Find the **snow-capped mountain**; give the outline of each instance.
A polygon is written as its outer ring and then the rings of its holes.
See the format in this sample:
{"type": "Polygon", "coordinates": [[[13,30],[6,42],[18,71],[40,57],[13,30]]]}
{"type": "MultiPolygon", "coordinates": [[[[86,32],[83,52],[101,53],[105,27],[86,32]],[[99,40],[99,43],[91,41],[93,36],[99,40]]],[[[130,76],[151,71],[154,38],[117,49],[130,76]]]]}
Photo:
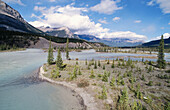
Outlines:
{"type": "Polygon", "coordinates": [[[43,34],[45,33],[36,28],[31,25],[24,20],[18,11],[17,11],[8,5],[4,2],[0,0],[0,29],[12,31],[26,32],[31,33],[39,34],[43,34]]]}
{"type": "Polygon", "coordinates": [[[71,32],[69,28],[65,27],[56,28],[44,27],[39,27],[39,29],[48,34],[52,36],[60,37],[67,38],[74,38],[78,39],[79,37],[71,32]]]}
{"type": "Polygon", "coordinates": [[[78,35],[80,39],[82,39],[93,42],[100,42],[110,46],[117,47],[131,46],[135,46],[139,45],[143,43],[143,41],[139,40],[133,40],[126,38],[103,38],[101,39],[91,35],[78,35]]]}

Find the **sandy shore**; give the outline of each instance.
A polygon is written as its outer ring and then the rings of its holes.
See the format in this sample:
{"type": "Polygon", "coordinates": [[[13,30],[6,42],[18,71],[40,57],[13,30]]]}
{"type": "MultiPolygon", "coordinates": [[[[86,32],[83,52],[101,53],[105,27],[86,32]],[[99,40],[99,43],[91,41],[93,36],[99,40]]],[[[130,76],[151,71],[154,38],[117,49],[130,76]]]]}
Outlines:
{"type": "Polygon", "coordinates": [[[78,88],[76,84],[68,83],[70,82],[60,81],[55,81],[51,79],[44,76],[43,74],[47,74],[46,73],[43,68],[43,67],[44,66],[40,67],[39,76],[40,79],[47,81],[51,83],[58,84],[69,88],[74,91],[78,94],[79,94],[79,96],[83,99],[84,103],[84,106],[85,104],[87,110],[97,110],[98,108],[96,107],[97,105],[95,101],[94,102],[94,97],[93,97],[89,94],[82,88],[78,88]]]}

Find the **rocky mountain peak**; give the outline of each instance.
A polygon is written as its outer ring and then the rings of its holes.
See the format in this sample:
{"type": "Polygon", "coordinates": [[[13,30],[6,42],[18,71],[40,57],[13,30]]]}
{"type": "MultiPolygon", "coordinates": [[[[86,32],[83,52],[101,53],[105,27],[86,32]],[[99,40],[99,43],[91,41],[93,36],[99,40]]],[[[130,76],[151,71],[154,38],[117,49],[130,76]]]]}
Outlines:
{"type": "Polygon", "coordinates": [[[25,21],[19,13],[19,12],[14,9],[8,5],[4,2],[0,0],[0,8],[1,6],[0,10],[0,14],[6,15],[13,18],[18,20],[24,23],[25,23],[25,21]]]}

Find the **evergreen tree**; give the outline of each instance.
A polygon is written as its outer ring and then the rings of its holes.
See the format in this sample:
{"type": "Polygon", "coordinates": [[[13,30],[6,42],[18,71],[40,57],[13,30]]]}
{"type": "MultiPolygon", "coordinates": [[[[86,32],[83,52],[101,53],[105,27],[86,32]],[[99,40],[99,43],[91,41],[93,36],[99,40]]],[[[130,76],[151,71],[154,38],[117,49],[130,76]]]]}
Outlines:
{"type": "Polygon", "coordinates": [[[69,59],[69,51],[68,47],[69,43],[69,39],[67,37],[66,49],[66,59],[69,59]]]}
{"type": "Polygon", "coordinates": [[[48,52],[48,61],[47,59],[48,64],[52,65],[50,64],[52,64],[54,59],[53,54],[53,49],[51,44],[51,40],[50,42],[48,52]]]}
{"type": "Polygon", "coordinates": [[[103,77],[102,76],[102,81],[107,82],[108,82],[108,75],[106,71],[105,70],[103,77]]]}
{"type": "Polygon", "coordinates": [[[107,60],[107,64],[110,64],[109,59],[107,60]]]}
{"type": "Polygon", "coordinates": [[[90,78],[95,78],[94,72],[92,68],[91,73],[89,77],[90,78]]]}
{"type": "Polygon", "coordinates": [[[164,41],[163,36],[162,34],[161,39],[159,46],[158,57],[157,64],[158,62],[157,66],[162,69],[165,69],[166,65],[166,63],[164,59],[164,41]]]}
{"type": "Polygon", "coordinates": [[[77,69],[76,65],[75,65],[73,73],[73,78],[71,79],[77,78],[77,69]]]}
{"type": "Polygon", "coordinates": [[[63,64],[63,61],[62,60],[60,48],[59,47],[58,52],[56,63],[57,67],[61,68],[63,64]]]}
{"type": "Polygon", "coordinates": [[[87,60],[86,58],[85,63],[87,66],[87,60]]]}
{"type": "Polygon", "coordinates": [[[114,86],[115,80],[115,76],[113,76],[110,82],[110,86],[114,86]]]}
{"type": "Polygon", "coordinates": [[[114,68],[114,58],[111,66],[111,68],[114,68]]]}
{"type": "Polygon", "coordinates": [[[102,91],[101,99],[107,99],[107,90],[105,86],[103,84],[102,91]]]}
{"type": "Polygon", "coordinates": [[[80,70],[80,66],[79,68],[78,75],[82,75],[81,71],[80,70]]]}
{"type": "Polygon", "coordinates": [[[105,70],[105,65],[103,65],[103,70],[105,70]]]}
{"type": "Polygon", "coordinates": [[[98,66],[100,67],[101,66],[100,61],[99,59],[98,61],[98,66]]]}
{"type": "Polygon", "coordinates": [[[97,69],[97,62],[95,60],[94,69],[97,69]]]}

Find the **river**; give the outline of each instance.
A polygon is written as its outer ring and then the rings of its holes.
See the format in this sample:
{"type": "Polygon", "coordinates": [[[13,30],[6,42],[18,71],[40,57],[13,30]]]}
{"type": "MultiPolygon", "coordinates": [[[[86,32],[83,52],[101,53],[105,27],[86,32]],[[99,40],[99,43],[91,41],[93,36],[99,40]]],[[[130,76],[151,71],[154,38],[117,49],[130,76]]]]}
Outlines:
{"type": "MultiPolygon", "coordinates": [[[[47,82],[40,81],[36,76],[38,69],[41,65],[47,61],[47,53],[44,53],[42,50],[38,49],[28,49],[24,51],[10,52],[1,52],[0,55],[0,110],[66,110],[75,109],[77,110],[82,109],[82,105],[81,105],[79,100],[75,97],[73,93],[70,89],[57,85],[51,84],[47,82]]],[[[129,58],[125,56],[142,56],[137,54],[123,53],[97,53],[93,50],[84,50],[86,51],[78,52],[70,52],[70,57],[73,59],[78,58],[81,60],[87,59],[89,60],[93,58],[97,60],[103,60],[108,57],[110,60],[117,57],[118,56],[124,56],[125,58],[129,58]]],[[[170,54],[166,54],[166,61],[170,62],[170,54]]],[[[133,60],[141,60],[141,58],[134,58],[132,57],[133,60]]],[[[65,57],[65,53],[62,53],[63,60],[65,57]]],[[[156,61],[156,59],[145,59],[148,60],[156,61]]],[[[56,52],[54,55],[56,59],[56,52]]],[[[143,55],[144,56],[147,54],[143,55]]]]}

